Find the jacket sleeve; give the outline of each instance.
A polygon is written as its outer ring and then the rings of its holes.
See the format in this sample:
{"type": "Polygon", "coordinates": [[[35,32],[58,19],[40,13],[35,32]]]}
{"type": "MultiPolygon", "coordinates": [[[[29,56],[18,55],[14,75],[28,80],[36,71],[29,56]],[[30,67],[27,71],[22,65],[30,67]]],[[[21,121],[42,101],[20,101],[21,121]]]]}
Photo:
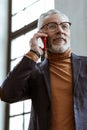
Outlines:
{"type": "Polygon", "coordinates": [[[31,79],[31,75],[33,71],[34,70],[35,70],[36,63],[30,59],[26,57],[22,57],[24,58],[17,64],[19,65],[16,65],[14,69],[10,72],[9,73],[4,81],[1,86],[0,91],[1,100],[7,102],[7,103],[11,103],[23,100],[29,98],[31,91],[30,93],[31,87],[29,85],[29,80],[31,79]]]}
{"type": "Polygon", "coordinates": [[[1,98],[1,87],[0,89],[0,100],[1,98]]]}

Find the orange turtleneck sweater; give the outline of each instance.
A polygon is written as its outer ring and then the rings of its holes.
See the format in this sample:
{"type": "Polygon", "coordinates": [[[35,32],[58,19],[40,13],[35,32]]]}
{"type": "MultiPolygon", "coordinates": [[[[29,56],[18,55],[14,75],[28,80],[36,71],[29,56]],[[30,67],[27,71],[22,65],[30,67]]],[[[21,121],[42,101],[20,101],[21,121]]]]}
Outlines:
{"type": "Polygon", "coordinates": [[[69,48],[65,53],[59,54],[54,54],[48,53],[48,57],[50,68],[51,87],[51,119],[50,130],[75,130],[74,119],[73,102],[72,81],[72,74],[71,57],[71,49],[69,48]]]}

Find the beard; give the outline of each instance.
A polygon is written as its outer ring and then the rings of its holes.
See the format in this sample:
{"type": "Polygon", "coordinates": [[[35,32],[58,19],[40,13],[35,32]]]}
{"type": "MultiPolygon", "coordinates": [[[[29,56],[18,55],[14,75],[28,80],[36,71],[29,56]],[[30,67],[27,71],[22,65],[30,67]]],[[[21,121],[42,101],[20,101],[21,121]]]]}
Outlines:
{"type": "Polygon", "coordinates": [[[53,45],[53,44],[48,46],[47,49],[49,51],[52,53],[63,53],[70,47],[70,43],[66,43],[68,44],[58,45],[53,45]]]}

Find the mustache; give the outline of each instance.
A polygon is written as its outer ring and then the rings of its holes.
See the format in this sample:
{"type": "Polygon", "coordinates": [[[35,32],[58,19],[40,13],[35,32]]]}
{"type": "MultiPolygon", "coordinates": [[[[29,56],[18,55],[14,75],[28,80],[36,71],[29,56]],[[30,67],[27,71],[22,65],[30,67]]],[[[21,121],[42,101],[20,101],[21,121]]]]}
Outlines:
{"type": "MultiPolygon", "coordinates": [[[[66,43],[66,40],[64,36],[63,35],[60,35],[56,36],[54,39],[53,37],[53,41],[55,41],[59,39],[63,39],[66,43]]],[[[50,39],[51,38],[47,37],[47,48],[51,48],[52,45],[50,43],[50,39]]]]}
{"type": "Polygon", "coordinates": [[[63,36],[58,36],[53,39],[54,41],[58,39],[62,39],[65,40],[65,37],[63,36]]]}

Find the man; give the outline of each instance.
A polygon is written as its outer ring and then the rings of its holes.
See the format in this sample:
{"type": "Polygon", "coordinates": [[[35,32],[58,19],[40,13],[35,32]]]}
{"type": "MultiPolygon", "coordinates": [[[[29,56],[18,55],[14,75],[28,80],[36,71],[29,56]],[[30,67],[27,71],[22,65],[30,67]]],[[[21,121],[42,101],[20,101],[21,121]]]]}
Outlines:
{"type": "Polygon", "coordinates": [[[32,106],[31,117],[30,121],[29,130],[87,130],[87,90],[86,86],[87,82],[87,57],[77,56],[76,55],[72,53],[70,46],[70,26],[71,24],[67,16],[56,10],[51,10],[41,15],[38,21],[38,32],[31,38],[30,43],[31,48],[29,52],[25,55],[18,65],[14,68],[14,70],[10,72],[1,87],[1,100],[5,101],[6,102],[11,103],[30,98],[32,101],[32,106]],[[44,54],[44,49],[39,46],[38,43],[38,39],[40,38],[44,38],[44,36],[47,40],[47,46],[46,53],[47,51],[46,58],[41,62],[37,62],[40,57],[44,54]]]}

